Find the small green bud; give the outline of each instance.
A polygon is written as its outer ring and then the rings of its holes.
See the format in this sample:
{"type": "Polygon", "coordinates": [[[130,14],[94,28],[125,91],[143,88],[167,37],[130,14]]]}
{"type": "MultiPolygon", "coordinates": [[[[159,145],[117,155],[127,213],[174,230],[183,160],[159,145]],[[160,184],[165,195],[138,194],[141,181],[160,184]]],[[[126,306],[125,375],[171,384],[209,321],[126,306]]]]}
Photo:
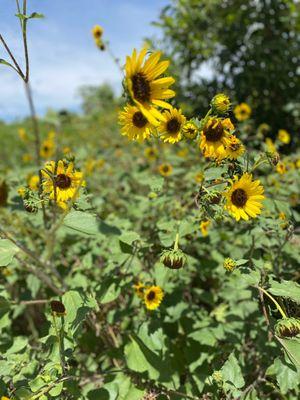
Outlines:
{"type": "Polygon", "coordinates": [[[212,378],[216,383],[221,384],[222,384],[223,380],[222,372],[220,371],[214,371],[212,375],[212,378]]]}

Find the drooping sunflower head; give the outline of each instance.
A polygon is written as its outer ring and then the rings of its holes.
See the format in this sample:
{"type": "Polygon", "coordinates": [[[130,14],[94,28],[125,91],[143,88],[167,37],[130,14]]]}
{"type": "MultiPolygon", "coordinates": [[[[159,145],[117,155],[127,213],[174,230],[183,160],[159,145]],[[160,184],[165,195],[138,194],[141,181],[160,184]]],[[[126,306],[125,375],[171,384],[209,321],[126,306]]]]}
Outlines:
{"type": "Polygon", "coordinates": [[[262,194],[264,193],[264,189],[259,180],[253,181],[251,174],[245,173],[242,177],[234,182],[231,182],[231,188],[226,192],[224,194],[226,198],[226,203],[225,208],[238,222],[241,218],[248,221],[250,216],[250,218],[256,218],[261,212],[262,206],[262,200],[266,197],[262,194]]]}
{"type": "Polygon", "coordinates": [[[280,142],[284,144],[289,144],[291,140],[291,137],[289,133],[285,130],[284,129],[280,129],[277,136],[280,142]]]}
{"type": "Polygon", "coordinates": [[[238,138],[234,135],[229,135],[228,138],[228,142],[224,148],[220,150],[220,159],[227,158],[231,160],[234,160],[243,155],[245,151],[245,147],[244,146],[238,138]]]}
{"type": "Polygon", "coordinates": [[[198,134],[199,131],[196,125],[192,122],[187,122],[183,127],[182,132],[185,138],[192,140],[195,139],[198,134]]]}
{"type": "Polygon", "coordinates": [[[160,132],[160,138],[165,142],[173,144],[181,140],[182,136],[182,130],[186,120],[185,116],[182,113],[180,109],[173,108],[169,110],[166,110],[163,114],[164,119],[161,122],[157,130],[160,132]]]}
{"type": "Polygon", "coordinates": [[[170,108],[170,105],[164,100],[166,100],[175,96],[175,92],[168,87],[175,82],[172,77],[160,77],[165,72],[169,65],[169,61],[160,61],[161,56],[161,52],[154,52],[145,60],[147,53],[147,47],[144,47],[139,54],[135,48],[131,56],[132,57],[127,56],[125,68],[126,76],[125,80],[128,91],[131,98],[152,124],[158,124],[158,120],[161,120],[161,113],[155,108],[157,107],[170,108]]]}
{"type": "Polygon", "coordinates": [[[251,107],[246,103],[241,103],[234,108],[234,114],[237,120],[241,122],[246,120],[250,118],[252,111],[251,107]]]}
{"type": "Polygon", "coordinates": [[[98,39],[101,38],[101,37],[103,33],[103,28],[99,25],[95,25],[92,29],[92,34],[94,38],[94,39],[98,39]]]}
{"type": "Polygon", "coordinates": [[[172,166],[168,163],[164,163],[159,166],[159,171],[162,176],[167,177],[171,175],[173,170],[172,166]]]}
{"type": "Polygon", "coordinates": [[[119,122],[122,126],[121,130],[121,134],[128,137],[130,140],[137,141],[141,142],[150,137],[153,130],[155,129],[153,125],[149,122],[147,118],[140,110],[137,106],[133,106],[129,104],[123,108],[125,109],[119,113],[119,122]]]}
{"type": "Polygon", "coordinates": [[[209,118],[204,127],[202,133],[201,131],[200,147],[205,157],[216,158],[220,157],[220,152],[224,152],[224,148],[229,142],[228,137],[230,133],[234,128],[229,118],[222,120],[214,117],[209,118]]]}
{"type": "Polygon", "coordinates": [[[51,139],[47,139],[43,141],[40,150],[40,154],[43,158],[47,159],[53,156],[53,155],[55,151],[55,145],[53,140],[51,139]]]}
{"type": "Polygon", "coordinates": [[[144,292],[144,301],[147,309],[150,310],[154,310],[159,307],[160,304],[164,296],[163,290],[158,286],[150,286],[149,288],[148,286],[144,292]]]}
{"type": "Polygon", "coordinates": [[[227,113],[229,111],[231,104],[229,97],[223,93],[218,93],[220,94],[215,95],[211,102],[211,105],[213,112],[214,113],[218,115],[223,115],[227,113]]]}
{"type": "Polygon", "coordinates": [[[49,195],[49,199],[53,200],[56,199],[57,204],[63,206],[67,201],[71,199],[75,199],[78,195],[79,188],[86,185],[83,179],[83,174],[74,170],[74,164],[71,162],[67,165],[61,160],[56,163],[52,161],[46,164],[44,170],[42,170],[43,182],[43,192],[48,195],[49,195]]]}

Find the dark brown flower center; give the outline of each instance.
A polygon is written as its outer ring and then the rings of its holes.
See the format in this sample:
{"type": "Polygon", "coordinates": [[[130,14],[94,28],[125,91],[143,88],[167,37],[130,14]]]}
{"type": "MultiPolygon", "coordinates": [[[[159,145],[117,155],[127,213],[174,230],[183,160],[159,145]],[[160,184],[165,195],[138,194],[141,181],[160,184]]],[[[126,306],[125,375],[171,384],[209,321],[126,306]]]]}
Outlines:
{"type": "Polygon", "coordinates": [[[134,98],[139,101],[142,102],[149,102],[150,98],[151,90],[149,82],[146,78],[142,73],[137,73],[131,78],[132,80],[132,89],[134,94],[134,98]]]}
{"type": "Polygon", "coordinates": [[[151,301],[155,299],[155,295],[156,296],[154,291],[150,291],[147,295],[147,300],[151,301]]]}
{"type": "Polygon", "coordinates": [[[134,125],[139,128],[143,128],[147,123],[148,121],[144,115],[139,111],[138,111],[134,113],[132,120],[134,125]]]}
{"type": "Polygon", "coordinates": [[[163,171],[165,173],[169,172],[169,166],[165,165],[165,167],[164,165],[162,169],[163,171]]]}
{"type": "Polygon", "coordinates": [[[180,121],[176,118],[173,118],[168,121],[166,126],[167,128],[168,133],[175,134],[180,130],[181,125],[180,121]]]}
{"type": "Polygon", "coordinates": [[[231,200],[233,204],[237,207],[241,208],[242,207],[246,204],[248,198],[246,192],[242,189],[238,189],[234,190],[231,196],[231,200]]]}
{"type": "Polygon", "coordinates": [[[71,178],[68,176],[64,174],[58,174],[55,178],[55,182],[56,186],[62,189],[66,189],[70,187],[71,185],[71,178]]]}
{"type": "Polygon", "coordinates": [[[216,142],[220,140],[223,136],[223,132],[224,132],[221,122],[212,121],[212,123],[204,128],[203,132],[207,140],[211,142],[216,142]]]}

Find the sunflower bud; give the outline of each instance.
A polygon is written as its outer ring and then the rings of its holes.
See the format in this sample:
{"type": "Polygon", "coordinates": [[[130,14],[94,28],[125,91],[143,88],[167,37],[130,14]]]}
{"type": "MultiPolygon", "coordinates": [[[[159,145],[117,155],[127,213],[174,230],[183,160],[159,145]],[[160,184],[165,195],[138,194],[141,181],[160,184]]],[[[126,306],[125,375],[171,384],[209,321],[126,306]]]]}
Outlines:
{"type": "Polygon", "coordinates": [[[223,378],[222,373],[221,371],[214,371],[212,375],[212,379],[217,383],[220,384],[223,382],[223,378]]]}
{"type": "Polygon", "coordinates": [[[60,301],[56,300],[52,300],[50,303],[51,310],[53,314],[53,315],[61,317],[65,315],[66,315],[66,310],[64,304],[60,301]]]}
{"type": "Polygon", "coordinates": [[[215,95],[212,100],[211,103],[212,111],[214,114],[221,115],[225,114],[229,111],[231,104],[229,97],[223,93],[218,93],[220,94],[215,95]]]}
{"type": "Polygon", "coordinates": [[[223,263],[223,266],[226,271],[231,272],[236,268],[236,263],[233,259],[229,258],[226,258],[223,263]]]}
{"type": "Polygon", "coordinates": [[[161,253],[160,261],[167,267],[171,269],[179,269],[183,267],[186,262],[187,258],[185,254],[179,249],[175,250],[164,250],[162,254],[161,253]]]}
{"type": "Polygon", "coordinates": [[[198,129],[196,125],[192,122],[187,122],[183,127],[182,132],[185,138],[190,139],[195,139],[198,133],[198,129]]]}
{"type": "Polygon", "coordinates": [[[277,336],[282,337],[292,337],[297,336],[300,332],[300,319],[296,318],[285,318],[287,319],[283,319],[279,320],[275,326],[275,332],[277,336]]]}

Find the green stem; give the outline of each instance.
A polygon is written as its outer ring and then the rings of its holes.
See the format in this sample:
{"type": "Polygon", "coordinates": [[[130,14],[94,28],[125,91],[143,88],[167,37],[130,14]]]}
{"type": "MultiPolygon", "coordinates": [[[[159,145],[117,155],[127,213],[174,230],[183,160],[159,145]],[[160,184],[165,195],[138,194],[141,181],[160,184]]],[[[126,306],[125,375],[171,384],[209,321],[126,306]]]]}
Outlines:
{"type": "Polygon", "coordinates": [[[65,363],[63,346],[62,341],[63,339],[61,334],[62,330],[63,329],[58,330],[57,324],[56,321],[56,317],[54,313],[52,313],[53,320],[53,324],[59,345],[59,349],[61,365],[63,373],[65,372],[65,363]]]}
{"type": "Polygon", "coordinates": [[[174,251],[177,251],[179,246],[179,233],[177,233],[176,236],[174,246],[174,251]]]}
{"type": "Polygon", "coordinates": [[[280,313],[283,319],[287,319],[288,318],[287,316],[280,305],[279,304],[266,290],[258,286],[257,287],[258,289],[263,292],[266,296],[270,298],[275,305],[277,309],[280,313]]]}

